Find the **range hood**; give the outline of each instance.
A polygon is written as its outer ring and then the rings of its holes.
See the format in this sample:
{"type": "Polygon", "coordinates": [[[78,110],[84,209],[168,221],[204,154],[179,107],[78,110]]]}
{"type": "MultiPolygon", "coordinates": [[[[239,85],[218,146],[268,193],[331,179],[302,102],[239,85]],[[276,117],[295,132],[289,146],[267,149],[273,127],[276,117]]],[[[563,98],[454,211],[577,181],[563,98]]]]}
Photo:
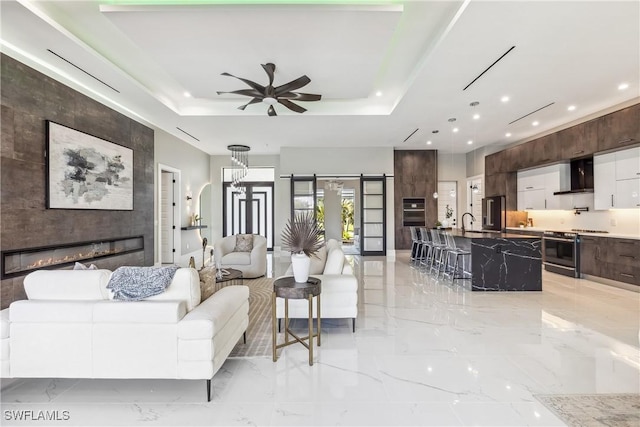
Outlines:
{"type": "Polygon", "coordinates": [[[593,193],[594,189],[593,157],[586,157],[588,158],[575,159],[570,162],[570,180],[571,184],[570,189],[560,191],[552,193],[555,195],[582,193],[593,193]]]}

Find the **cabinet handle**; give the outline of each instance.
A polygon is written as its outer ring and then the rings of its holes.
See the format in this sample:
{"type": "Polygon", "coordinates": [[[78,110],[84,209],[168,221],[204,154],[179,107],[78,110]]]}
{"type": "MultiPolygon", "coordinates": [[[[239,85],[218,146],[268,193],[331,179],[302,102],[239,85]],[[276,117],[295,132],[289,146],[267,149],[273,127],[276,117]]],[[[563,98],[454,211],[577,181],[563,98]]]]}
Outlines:
{"type": "Polygon", "coordinates": [[[600,260],[600,256],[599,258],[600,252],[600,248],[598,245],[596,248],[595,258],[596,260],[600,260]]]}
{"type": "Polygon", "coordinates": [[[621,273],[619,274],[622,276],[627,277],[634,278],[635,276],[631,274],[621,273]]]}
{"type": "Polygon", "coordinates": [[[629,255],[625,255],[623,254],[619,256],[627,258],[635,259],[635,256],[629,255]]]}
{"type": "Polygon", "coordinates": [[[631,142],[635,139],[633,138],[629,138],[625,139],[618,141],[619,144],[624,143],[631,142]]]}
{"type": "Polygon", "coordinates": [[[614,196],[615,195],[611,194],[611,207],[614,207],[614,196]]]}
{"type": "Polygon", "coordinates": [[[584,152],[584,150],[578,150],[580,151],[576,151],[572,154],[576,155],[574,154],[580,154],[584,152]]]}
{"type": "Polygon", "coordinates": [[[528,189],[532,189],[535,187],[529,186],[524,188],[528,189]]]}
{"type": "Polygon", "coordinates": [[[547,201],[545,198],[545,209],[547,209],[547,201]]]}

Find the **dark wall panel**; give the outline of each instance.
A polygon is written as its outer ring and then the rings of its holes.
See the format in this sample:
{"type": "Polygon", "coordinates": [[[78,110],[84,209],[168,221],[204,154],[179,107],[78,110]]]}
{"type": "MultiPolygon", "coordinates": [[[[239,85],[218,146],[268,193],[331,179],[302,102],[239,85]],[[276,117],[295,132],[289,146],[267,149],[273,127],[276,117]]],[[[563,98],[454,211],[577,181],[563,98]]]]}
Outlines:
{"type": "MultiPolygon", "coordinates": [[[[144,235],[145,253],[134,254],[95,261],[99,267],[112,269],[120,265],[153,265],[154,137],[153,130],[131,119],[3,54],[0,58],[1,66],[1,146],[0,161],[1,173],[0,190],[0,246],[2,250],[17,249],[137,235],[144,235]],[[133,149],[134,153],[134,211],[46,210],[45,170],[46,120],[51,120],[72,128],[133,149]]],[[[26,298],[22,284],[23,278],[16,278],[1,281],[1,307],[5,308],[15,300],[26,298]]]]}
{"type": "Polygon", "coordinates": [[[394,209],[395,231],[395,249],[411,249],[411,239],[409,227],[404,227],[402,221],[402,198],[412,198],[417,197],[426,199],[426,224],[429,228],[434,226],[437,219],[437,200],[432,197],[433,193],[437,190],[437,150],[395,150],[394,155],[394,209]]]}

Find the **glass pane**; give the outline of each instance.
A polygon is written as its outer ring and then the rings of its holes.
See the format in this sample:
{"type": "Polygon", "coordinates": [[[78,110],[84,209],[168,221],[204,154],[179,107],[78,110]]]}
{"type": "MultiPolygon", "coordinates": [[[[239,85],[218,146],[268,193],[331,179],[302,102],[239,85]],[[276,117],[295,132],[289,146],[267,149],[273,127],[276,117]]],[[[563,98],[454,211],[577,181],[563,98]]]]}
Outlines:
{"type": "Polygon", "coordinates": [[[365,238],[370,237],[382,237],[383,235],[383,225],[381,224],[364,224],[364,234],[365,238]]]}
{"type": "Polygon", "coordinates": [[[365,209],[364,212],[363,218],[363,222],[367,223],[368,222],[383,222],[383,211],[380,209],[365,209]]]}
{"type": "Polygon", "coordinates": [[[381,195],[365,195],[364,198],[364,208],[383,208],[383,196],[381,195]]]}
{"type": "MultiPolygon", "coordinates": [[[[245,182],[273,182],[275,177],[275,172],[274,168],[263,167],[261,168],[249,168],[246,176],[244,179],[245,182]]],[[[224,182],[231,182],[233,178],[232,175],[235,168],[229,167],[223,169],[223,178],[224,182]]]]}
{"type": "Polygon", "coordinates": [[[314,196],[296,196],[294,199],[294,209],[313,209],[314,202],[313,197],[314,196]]]}
{"type": "Polygon", "coordinates": [[[382,247],[383,239],[381,238],[365,238],[364,241],[364,250],[367,251],[382,251],[382,247]]]}
{"type": "Polygon", "coordinates": [[[381,181],[364,181],[363,184],[364,190],[364,194],[382,194],[383,192],[383,182],[381,181]]]}
{"type": "Polygon", "coordinates": [[[294,181],[294,195],[312,195],[313,193],[313,181],[294,181]]]}

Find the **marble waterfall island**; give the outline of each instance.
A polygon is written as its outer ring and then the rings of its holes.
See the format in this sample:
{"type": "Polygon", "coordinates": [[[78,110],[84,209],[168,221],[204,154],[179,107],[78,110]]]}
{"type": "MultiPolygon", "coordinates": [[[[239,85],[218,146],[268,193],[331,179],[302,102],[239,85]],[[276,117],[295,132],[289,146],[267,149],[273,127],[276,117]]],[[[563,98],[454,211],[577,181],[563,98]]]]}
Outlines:
{"type": "Polygon", "coordinates": [[[453,234],[456,240],[457,245],[471,250],[471,287],[473,291],[542,291],[542,239],[538,236],[534,236],[506,233],[499,233],[461,232],[455,230],[453,234]]]}

